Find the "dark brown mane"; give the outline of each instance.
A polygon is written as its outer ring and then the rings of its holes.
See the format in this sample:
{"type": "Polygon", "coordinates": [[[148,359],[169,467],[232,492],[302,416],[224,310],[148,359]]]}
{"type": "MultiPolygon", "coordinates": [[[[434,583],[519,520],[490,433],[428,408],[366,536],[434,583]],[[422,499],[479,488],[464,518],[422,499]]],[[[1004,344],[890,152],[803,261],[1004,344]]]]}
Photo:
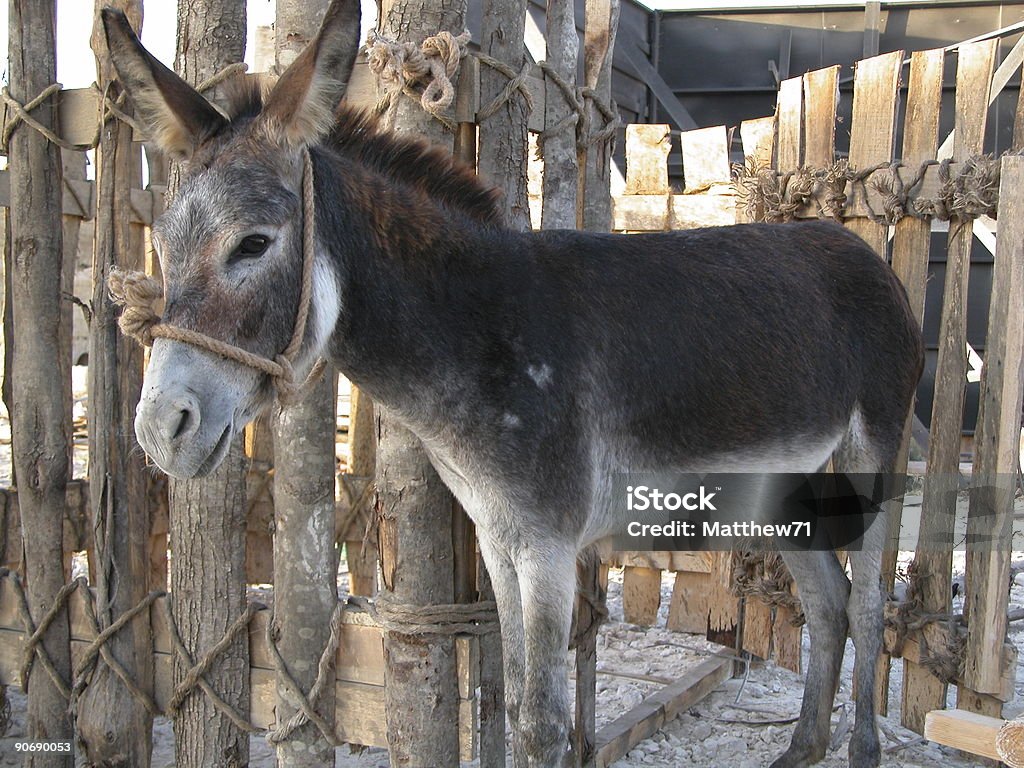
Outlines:
{"type": "MultiPolygon", "coordinates": [[[[335,113],[336,124],[324,144],[374,171],[421,192],[437,203],[485,224],[500,224],[502,217],[497,201],[500,193],[480,180],[473,170],[457,164],[449,154],[419,139],[386,131],[377,118],[366,111],[341,102],[335,113]]],[[[225,85],[226,110],[232,122],[255,118],[262,109],[266,92],[265,82],[262,78],[237,77],[225,85]]]]}

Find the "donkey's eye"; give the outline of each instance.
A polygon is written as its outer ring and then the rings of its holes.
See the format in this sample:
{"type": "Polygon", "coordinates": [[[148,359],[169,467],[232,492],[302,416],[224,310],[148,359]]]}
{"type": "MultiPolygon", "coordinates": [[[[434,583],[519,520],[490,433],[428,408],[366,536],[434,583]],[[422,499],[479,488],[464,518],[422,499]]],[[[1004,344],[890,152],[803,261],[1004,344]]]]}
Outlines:
{"type": "Polygon", "coordinates": [[[266,250],[270,243],[270,238],[262,235],[251,235],[244,238],[232,254],[228,261],[235,261],[241,259],[260,257],[266,250]]]}

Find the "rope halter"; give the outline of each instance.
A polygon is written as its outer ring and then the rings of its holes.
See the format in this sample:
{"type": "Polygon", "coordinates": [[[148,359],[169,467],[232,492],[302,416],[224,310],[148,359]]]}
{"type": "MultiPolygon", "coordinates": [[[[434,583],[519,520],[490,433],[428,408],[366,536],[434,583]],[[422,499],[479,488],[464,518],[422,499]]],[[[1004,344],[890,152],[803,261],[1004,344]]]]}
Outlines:
{"type": "Polygon", "coordinates": [[[273,359],[261,356],[237,346],[196,331],[165,323],[153,305],[163,297],[162,286],[156,279],[140,271],[111,270],[106,283],[113,302],[124,308],[118,322],[122,333],[143,345],[150,346],[156,338],[162,338],[187,343],[266,374],[271,378],[279,401],[284,405],[294,402],[319,378],[326,365],[326,359],[319,358],[304,381],[296,384],[294,364],[304,336],[312,298],[312,277],[315,255],[315,211],[312,161],[308,150],[303,151],[302,207],[303,217],[302,242],[302,279],[298,310],[291,339],[285,349],[273,359]]]}

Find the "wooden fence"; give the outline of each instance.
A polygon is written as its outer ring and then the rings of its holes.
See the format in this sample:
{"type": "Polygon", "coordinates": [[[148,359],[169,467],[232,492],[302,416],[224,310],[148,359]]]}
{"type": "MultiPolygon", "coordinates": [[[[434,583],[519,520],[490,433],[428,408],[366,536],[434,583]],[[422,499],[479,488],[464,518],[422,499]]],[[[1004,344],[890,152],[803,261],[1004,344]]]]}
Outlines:
{"type": "MultiPolygon", "coordinates": [[[[1000,254],[994,278],[981,414],[972,476],[980,489],[990,477],[1014,475],[1021,405],[1024,319],[1020,222],[1024,219],[1024,158],[982,159],[986,105],[1020,62],[1020,43],[998,70],[994,67],[995,45],[986,41],[961,47],[957,55],[933,50],[910,57],[902,152],[895,152],[904,54],[895,52],[861,62],[856,70],[850,155],[840,164],[834,152],[839,68],[816,71],[782,83],[776,115],[744,122],[738,129],[748,167],[734,184],[729,152],[733,136],[725,126],[682,133],[684,189],[670,189],[666,160],[672,146],[668,126],[630,126],[627,132],[626,193],[612,201],[615,230],[657,231],[764,218],[775,220],[833,215],[859,234],[892,263],[906,286],[917,318],[923,318],[929,235],[938,221],[950,219],[947,280],[941,311],[943,340],[929,439],[922,533],[944,535],[956,501],[933,478],[957,475],[966,372],[964,305],[971,231],[1000,254]],[[945,157],[940,149],[938,122],[943,60],[958,55],[956,137],[945,157]]],[[[958,685],[960,708],[996,719],[1012,693],[1017,650],[1005,643],[1010,551],[976,552],[968,548],[966,621],[950,617],[951,552],[919,551],[905,601],[890,603],[887,651],[904,658],[903,722],[923,732],[927,713],[944,707],[946,684],[958,685]],[[963,649],[963,664],[944,680],[932,674],[935,649],[963,649]],[[945,617],[908,630],[908,620],[927,615],[945,617]]],[[[676,573],[668,626],[701,633],[732,648],[800,670],[800,639],[795,598],[766,601],[737,587],[737,574],[753,584],[769,581],[793,590],[778,562],[730,553],[620,553],[611,565],[625,567],[624,606],[627,620],[650,625],[657,616],[663,570],[676,573]]],[[[342,612],[335,674],[337,733],[353,743],[384,746],[383,630],[368,611],[350,605],[342,612]]],[[[690,672],[596,735],[596,762],[607,764],[731,674],[730,663],[715,659],[690,672]]],[[[272,481],[255,435],[250,437],[249,582],[270,583],[272,481]]],[[[485,660],[480,637],[457,637],[460,747],[464,758],[478,754],[480,731],[489,727],[478,698],[485,660]]],[[[248,623],[253,726],[266,727],[273,719],[275,660],[267,639],[266,612],[254,608],[248,623]]],[[[0,580],[0,685],[20,682],[26,637],[18,590],[9,578],[0,580]]],[[[351,510],[361,506],[367,482],[359,432],[372,425],[352,412],[347,476],[340,479],[338,539],[358,542],[351,510]]],[[[171,681],[171,658],[178,651],[159,598],[151,605],[156,705],[163,709],[176,693],[171,681]]],[[[60,135],[85,144],[95,132],[98,94],[88,89],[60,93],[60,135]]],[[[89,549],[88,482],[71,484],[65,527],[65,550],[89,549]]],[[[464,62],[454,107],[455,122],[473,127],[480,107],[479,62],[471,57],[464,62]]],[[[89,652],[98,633],[82,587],[68,593],[74,655],[89,652]]],[[[14,568],[20,563],[20,534],[13,490],[0,503],[0,563],[14,568]]],[[[93,218],[97,203],[94,183],[66,181],[63,213],[80,221],[93,218]]],[[[159,487],[153,492],[153,584],[166,584],[166,549],[158,520],[166,510],[159,487]]],[[[1000,525],[1012,515],[1006,498],[990,499],[977,492],[970,500],[975,525],[1000,525]]],[[[161,189],[131,190],[132,221],[148,226],[163,208],[161,189]]],[[[544,130],[546,82],[536,69],[526,81],[534,100],[529,129],[544,130]]],[[[348,99],[370,103],[376,98],[369,71],[360,63],[348,92],[348,99]]],[[[0,204],[9,206],[9,179],[0,172],[0,204]]],[[[892,583],[897,561],[889,557],[886,578],[892,583]]],[[[1024,135],[1020,110],[1015,136],[1024,135]]]]}
{"type": "MultiPolygon", "coordinates": [[[[734,186],[727,186],[729,138],[725,126],[680,134],[685,188],[677,192],[669,189],[666,161],[672,145],[668,126],[630,126],[627,130],[626,195],[614,199],[614,228],[623,231],[658,231],[734,221],[832,218],[841,221],[890,261],[906,287],[915,316],[923,323],[931,232],[947,231],[945,287],[938,307],[928,307],[941,315],[940,347],[930,427],[926,436],[920,541],[945,541],[946,546],[920,544],[907,573],[906,598],[886,605],[887,628],[881,712],[887,711],[889,658],[903,657],[901,718],[905,726],[961,747],[965,724],[996,732],[1004,703],[1013,697],[1018,650],[1006,640],[1012,501],[1018,475],[1024,359],[1024,289],[1020,207],[1024,202],[1024,101],[1017,112],[1013,153],[993,159],[984,143],[987,108],[1024,58],[1023,39],[996,69],[996,40],[961,45],[956,51],[893,52],[857,63],[851,125],[837,125],[839,67],[817,70],[781,83],[776,115],[747,121],[738,127],[746,165],[733,169],[734,186]],[[966,600],[962,616],[951,610],[953,549],[965,390],[969,369],[966,336],[966,303],[970,249],[975,238],[995,255],[980,412],[973,447],[968,535],[998,535],[997,545],[966,543],[966,600]],[[943,65],[947,56],[957,60],[955,132],[943,142],[939,133],[943,65]],[[957,710],[973,714],[951,726],[944,710],[949,684],[957,686],[957,710]],[[835,156],[835,131],[850,130],[849,157],[835,156]],[[904,110],[901,86],[909,69],[904,110]],[[902,150],[895,148],[902,120],[902,150]]],[[[772,579],[774,564],[741,563],[742,556],[712,553],[699,562],[676,553],[624,553],[612,562],[625,566],[624,609],[628,620],[650,625],[657,614],[662,570],[677,572],[668,626],[704,631],[734,647],[798,671],[800,662],[800,630],[794,627],[788,599],[771,605],[737,587],[737,569],[753,567],[772,579]]],[[[885,581],[893,588],[901,506],[893,504],[894,521],[885,566],[885,581]]],[[[912,426],[909,422],[898,469],[906,468],[912,426]]]]}

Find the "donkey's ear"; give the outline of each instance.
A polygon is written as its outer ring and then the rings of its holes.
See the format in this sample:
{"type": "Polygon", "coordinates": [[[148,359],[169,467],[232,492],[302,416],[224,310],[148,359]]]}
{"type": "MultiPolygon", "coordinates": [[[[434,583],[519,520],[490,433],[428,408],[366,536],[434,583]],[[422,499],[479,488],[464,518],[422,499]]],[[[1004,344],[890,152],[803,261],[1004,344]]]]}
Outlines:
{"type": "Polygon", "coordinates": [[[359,48],[360,24],[360,0],[332,0],[326,12],[319,31],[316,36],[281,76],[267,100],[263,115],[269,134],[292,148],[317,143],[334,125],[334,110],[347,86],[359,48]]]}
{"type": "Polygon", "coordinates": [[[201,144],[224,127],[227,121],[204,97],[144,49],[123,12],[107,8],[101,11],[101,16],[110,56],[122,85],[142,119],[152,133],[151,137],[163,151],[178,160],[188,159],[201,144]]]}

